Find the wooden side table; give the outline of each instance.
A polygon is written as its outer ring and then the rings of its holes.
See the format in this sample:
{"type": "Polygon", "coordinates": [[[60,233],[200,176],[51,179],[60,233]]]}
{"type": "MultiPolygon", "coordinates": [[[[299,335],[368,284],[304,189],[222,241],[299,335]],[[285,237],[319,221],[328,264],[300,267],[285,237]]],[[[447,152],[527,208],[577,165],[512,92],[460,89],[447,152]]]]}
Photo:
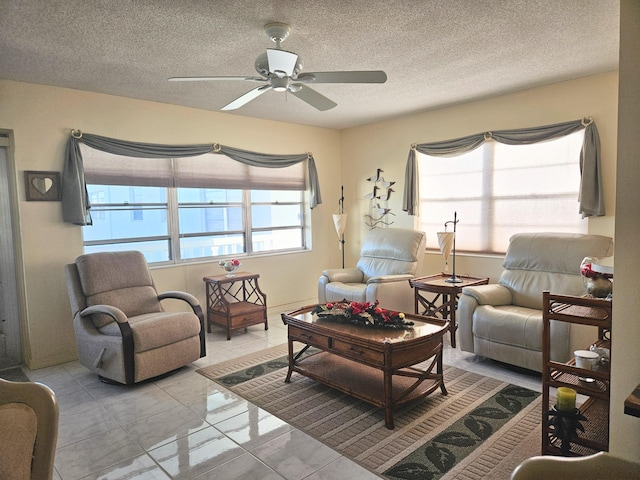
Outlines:
{"type": "Polygon", "coordinates": [[[212,324],[225,328],[227,332],[227,340],[231,339],[231,331],[240,328],[245,329],[249,326],[264,323],[266,331],[268,328],[266,295],[261,291],[258,284],[259,275],[246,272],[236,272],[233,277],[225,274],[203,278],[206,285],[207,313],[207,332],[210,333],[212,324]]]}
{"type": "Polygon", "coordinates": [[[449,283],[444,281],[452,276],[449,274],[441,273],[427,276],[414,278],[409,280],[410,284],[414,289],[414,310],[416,314],[439,317],[450,321],[450,327],[451,343],[452,347],[456,348],[456,334],[457,328],[456,318],[457,302],[461,291],[463,287],[488,284],[490,278],[486,277],[475,277],[463,275],[455,275],[463,281],[460,283],[449,283]],[[428,293],[436,294],[432,301],[423,294],[428,293]],[[419,305],[423,307],[422,313],[420,312],[419,305]]]}

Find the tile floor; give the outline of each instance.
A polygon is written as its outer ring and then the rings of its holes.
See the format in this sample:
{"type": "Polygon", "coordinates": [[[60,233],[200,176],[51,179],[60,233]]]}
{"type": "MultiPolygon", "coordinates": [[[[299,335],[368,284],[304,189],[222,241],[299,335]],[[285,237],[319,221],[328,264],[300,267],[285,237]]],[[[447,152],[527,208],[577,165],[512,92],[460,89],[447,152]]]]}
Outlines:
{"type": "MultiPolygon", "coordinates": [[[[129,387],[105,385],[76,362],[26,372],[31,380],[44,382],[56,392],[60,406],[60,419],[54,478],[59,480],[120,479],[162,479],[325,480],[355,478],[362,480],[381,478],[291,426],[202,376],[194,373],[195,369],[286,342],[286,331],[277,312],[269,316],[269,330],[265,331],[262,326],[249,327],[247,334],[239,330],[228,342],[222,329],[215,328],[207,336],[207,356],[166,378],[150,383],[129,387]]],[[[541,391],[540,377],[515,373],[490,361],[452,349],[447,341],[445,351],[445,363],[541,391]]]]}

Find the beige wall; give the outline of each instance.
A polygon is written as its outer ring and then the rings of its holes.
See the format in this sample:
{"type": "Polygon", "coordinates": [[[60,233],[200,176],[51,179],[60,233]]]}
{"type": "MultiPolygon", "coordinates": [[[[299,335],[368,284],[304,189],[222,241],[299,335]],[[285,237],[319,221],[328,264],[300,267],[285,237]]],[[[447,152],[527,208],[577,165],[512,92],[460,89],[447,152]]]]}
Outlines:
{"type": "MultiPolygon", "coordinates": [[[[368,200],[364,199],[370,188],[370,183],[365,180],[382,167],[386,180],[397,181],[398,191],[392,194],[389,205],[396,214],[394,226],[413,228],[414,218],[401,211],[405,166],[411,144],[451,139],[485,131],[513,128],[520,128],[564,122],[590,116],[597,122],[602,146],[603,180],[607,216],[589,220],[589,232],[613,236],[615,203],[616,143],[617,121],[617,73],[610,73],[523,91],[518,93],[427,112],[346,130],[342,132],[343,179],[346,195],[345,205],[349,212],[349,224],[346,235],[348,252],[353,260],[360,248],[361,236],[366,230],[363,217],[368,209],[368,200]]],[[[458,255],[456,267],[457,272],[490,277],[495,282],[500,273],[502,259],[458,255]]],[[[440,271],[443,266],[440,254],[427,254],[424,273],[440,271]]],[[[464,220],[458,224],[458,233],[464,236],[464,220]]],[[[432,237],[435,232],[425,232],[432,237]]]]}
{"type": "MultiPolygon", "coordinates": [[[[346,235],[346,265],[355,263],[366,228],[364,217],[368,205],[364,197],[370,186],[366,179],[382,167],[386,179],[398,182],[389,206],[396,215],[394,227],[413,227],[414,219],[401,211],[405,164],[411,144],[452,138],[488,130],[525,127],[548,124],[592,116],[597,123],[601,136],[606,217],[589,220],[589,232],[613,236],[614,228],[617,135],[618,73],[608,73],[349,129],[338,131],[244,118],[237,116],[52,87],[0,81],[0,128],[14,131],[16,174],[13,179],[17,192],[23,260],[25,312],[22,326],[25,334],[25,360],[32,369],[75,359],[75,347],[62,266],[82,253],[81,228],[62,223],[60,202],[25,202],[22,176],[24,170],[62,170],[64,145],[71,128],[102,135],[137,141],[177,144],[215,142],[246,149],[274,153],[293,153],[311,151],[316,159],[324,204],[312,211],[313,233],[313,251],[298,254],[257,257],[244,261],[247,270],[259,272],[261,288],[267,293],[270,310],[316,299],[316,279],[323,268],[340,266],[340,255],[331,216],[337,205],[341,183],[345,188],[345,205],[350,217],[346,235]]],[[[160,290],[177,289],[189,291],[204,302],[203,276],[219,272],[214,262],[153,269],[153,274],[160,290]]],[[[489,276],[495,282],[501,271],[501,258],[460,255],[457,262],[459,272],[489,276]]],[[[616,345],[625,360],[637,362],[637,344],[622,337],[616,345]]],[[[442,270],[441,255],[428,253],[423,274],[442,270]]],[[[614,397],[626,396],[629,384],[638,382],[637,375],[620,390],[614,384],[614,397]]],[[[636,321],[631,314],[623,322],[636,321]]],[[[635,203],[631,211],[639,211],[635,203]]]]}
{"type": "MultiPolygon", "coordinates": [[[[242,261],[245,269],[261,273],[260,286],[267,295],[269,308],[275,309],[287,303],[309,303],[316,298],[318,276],[322,268],[339,265],[340,258],[331,215],[341,188],[332,180],[340,176],[341,158],[338,131],[251,119],[238,116],[66,89],[5,81],[0,81],[0,127],[14,132],[16,175],[13,179],[17,192],[24,275],[25,314],[22,325],[26,338],[24,349],[25,360],[31,369],[76,359],[76,353],[68,298],[64,281],[63,265],[82,253],[81,227],[62,223],[61,202],[26,202],[22,176],[25,170],[43,170],[62,171],[65,142],[72,128],[106,136],[145,142],[180,144],[215,142],[244,149],[270,153],[286,153],[313,152],[316,162],[325,203],[312,210],[313,234],[312,251],[288,255],[257,257],[242,261]]],[[[194,293],[204,305],[204,276],[221,273],[217,264],[210,262],[154,269],[153,274],[160,290],[178,289],[194,293]]]]}
{"type": "Polygon", "coordinates": [[[615,301],[613,305],[612,363],[611,426],[611,452],[629,459],[640,461],[640,419],[623,413],[624,400],[640,382],[640,316],[638,312],[638,273],[640,269],[640,256],[638,252],[638,239],[640,235],[640,196],[637,191],[640,180],[640,136],[638,132],[640,123],[640,68],[638,47],[640,43],[640,3],[636,0],[622,0],[621,5],[621,18],[618,153],[618,170],[616,191],[618,208],[618,218],[615,226],[616,244],[615,267],[615,301]]]}

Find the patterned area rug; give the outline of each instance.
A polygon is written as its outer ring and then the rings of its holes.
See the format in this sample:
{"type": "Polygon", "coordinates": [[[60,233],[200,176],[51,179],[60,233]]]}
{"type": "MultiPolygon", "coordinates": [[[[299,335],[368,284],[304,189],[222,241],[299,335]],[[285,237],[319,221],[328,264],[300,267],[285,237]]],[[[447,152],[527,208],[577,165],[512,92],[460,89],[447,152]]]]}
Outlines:
{"type": "Polygon", "coordinates": [[[394,411],[395,430],[385,428],[384,411],[295,373],[288,384],[284,383],[288,365],[286,344],[236,359],[204,368],[198,372],[291,424],[374,472],[388,479],[417,480],[443,479],[450,480],[509,479],[511,472],[523,460],[540,452],[540,393],[446,365],[444,374],[448,395],[442,395],[439,390],[424,399],[394,411]]]}

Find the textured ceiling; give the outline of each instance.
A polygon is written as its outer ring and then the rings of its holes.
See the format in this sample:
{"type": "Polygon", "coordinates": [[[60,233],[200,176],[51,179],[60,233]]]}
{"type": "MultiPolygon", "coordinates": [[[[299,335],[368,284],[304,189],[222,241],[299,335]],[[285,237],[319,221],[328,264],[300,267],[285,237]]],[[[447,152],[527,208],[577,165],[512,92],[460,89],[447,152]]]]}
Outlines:
{"type": "Polygon", "coordinates": [[[619,1],[615,0],[324,0],[313,1],[275,0],[0,0],[0,78],[77,89],[205,109],[216,110],[255,87],[255,83],[239,81],[195,82],[167,82],[168,77],[218,75],[255,76],[254,61],[265,49],[275,47],[262,30],[266,23],[277,21],[291,24],[292,32],[282,47],[302,56],[304,71],[383,70],[389,75],[386,84],[372,85],[323,84],[312,87],[339,105],[322,113],[289,94],[270,91],[231,114],[333,128],[342,128],[617,69],[619,36],[619,1]]]}

